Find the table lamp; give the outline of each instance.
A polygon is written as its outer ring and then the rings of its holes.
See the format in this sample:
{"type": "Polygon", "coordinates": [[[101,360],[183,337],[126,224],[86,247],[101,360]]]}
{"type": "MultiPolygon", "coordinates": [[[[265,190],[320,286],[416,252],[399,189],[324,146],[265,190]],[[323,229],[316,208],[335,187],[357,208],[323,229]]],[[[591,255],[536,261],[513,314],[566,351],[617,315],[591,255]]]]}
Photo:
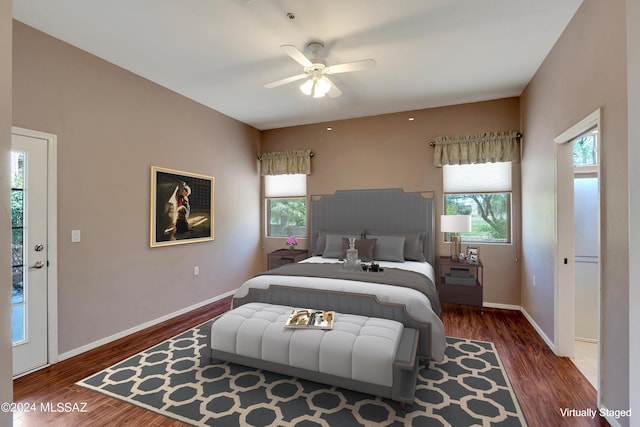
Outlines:
{"type": "Polygon", "coordinates": [[[456,233],[465,232],[471,232],[471,215],[441,215],[441,220],[440,224],[441,232],[445,233],[448,232],[453,233],[451,237],[450,251],[451,261],[458,261],[461,250],[461,237],[456,233]]]}

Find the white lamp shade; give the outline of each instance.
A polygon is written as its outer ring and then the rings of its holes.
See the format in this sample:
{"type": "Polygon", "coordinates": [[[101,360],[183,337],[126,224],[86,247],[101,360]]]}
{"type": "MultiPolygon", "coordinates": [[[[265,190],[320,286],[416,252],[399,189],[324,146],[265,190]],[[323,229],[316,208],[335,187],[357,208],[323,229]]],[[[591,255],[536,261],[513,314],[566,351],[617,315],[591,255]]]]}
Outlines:
{"type": "Polygon", "coordinates": [[[307,79],[304,83],[300,85],[300,89],[303,93],[307,95],[311,95],[313,90],[314,82],[312,79],[307,79]]]}
{"type": "Polygon", "coordinates": [[[323,95],[327,93],[331,88],[331,84],[329,80],[325,77],[324,76],[317,80],[317,86],[316,91],[320,92],[323,95]]]}
{"type": "Polygon", "coordinates": [[[471,232],[471,215],[441,215],[440,228],[442,232],[452,232],[456,233],[465,232],[471,232]]]}
{"type": "Polygon", "coordinates": [[[318,78],[314,76],[309,78],[305,82],[300,85],[300,90],[306,95],[311,95],[316,98],[324,97],[331,88],[331,83],[327,78],[323,76],[318,78]]]}

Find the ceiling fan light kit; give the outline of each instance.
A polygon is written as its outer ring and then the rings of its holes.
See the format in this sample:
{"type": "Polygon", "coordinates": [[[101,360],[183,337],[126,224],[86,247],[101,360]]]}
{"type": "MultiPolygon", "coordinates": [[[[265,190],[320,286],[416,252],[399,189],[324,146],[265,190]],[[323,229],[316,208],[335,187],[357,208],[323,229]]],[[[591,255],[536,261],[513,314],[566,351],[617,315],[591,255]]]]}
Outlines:
{"type": "Polygon", "coordinates": [[[305,95],[312,96],[316,98],[324,97],[332,88],[332,83],[324,76],[322,76],[320,72],[314,71],[310,76],[304,83],[300,85],[300,89],[305,95]]]}
{"type": "Polygon", "coordinates": [[[320,52],[324,47],[323,43],[315,42],[309,42],[306,47],[313,56],[311,60],[293,45],[281,45],[281,49],[297,62],[304,67],[304,73],[289,77],[273,82],[266,84],[264,88],[272,88],[303,79],[307,80],[300,85],[300,89],[305,95],[320,98],[325,96],[334,97],[340,96],[342,92],[326,75],[357,71],[375,67],[376,63],[373,59],[369,59],[335,65],[331,66],[327,66],[325,61],[319,58],[320,52]]]}

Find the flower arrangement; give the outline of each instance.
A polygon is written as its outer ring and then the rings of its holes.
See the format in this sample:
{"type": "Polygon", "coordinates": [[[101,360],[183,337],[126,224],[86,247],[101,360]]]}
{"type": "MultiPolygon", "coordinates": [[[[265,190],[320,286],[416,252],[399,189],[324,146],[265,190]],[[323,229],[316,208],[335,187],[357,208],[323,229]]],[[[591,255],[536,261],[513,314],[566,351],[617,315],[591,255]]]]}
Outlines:
{"type": "Polygon", "coordinates": [[[291,236],[287,239],[286,244],[290,246],[290,250],[294,250],[296,245],[299,243],[296,237],[295,236],[291,236]]]}

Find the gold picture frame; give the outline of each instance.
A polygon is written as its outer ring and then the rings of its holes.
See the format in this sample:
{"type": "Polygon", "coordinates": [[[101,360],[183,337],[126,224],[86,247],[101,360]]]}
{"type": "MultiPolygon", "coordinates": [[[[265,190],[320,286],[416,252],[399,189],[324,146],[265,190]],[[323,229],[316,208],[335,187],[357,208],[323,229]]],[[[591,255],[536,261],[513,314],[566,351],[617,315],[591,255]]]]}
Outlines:
{"type": "Polygon", "coordinates": [[[214,191],[215,177],[153,166],[151,170],[150,213],[150,247],[157,247],[214,240],[214,191]]]}

